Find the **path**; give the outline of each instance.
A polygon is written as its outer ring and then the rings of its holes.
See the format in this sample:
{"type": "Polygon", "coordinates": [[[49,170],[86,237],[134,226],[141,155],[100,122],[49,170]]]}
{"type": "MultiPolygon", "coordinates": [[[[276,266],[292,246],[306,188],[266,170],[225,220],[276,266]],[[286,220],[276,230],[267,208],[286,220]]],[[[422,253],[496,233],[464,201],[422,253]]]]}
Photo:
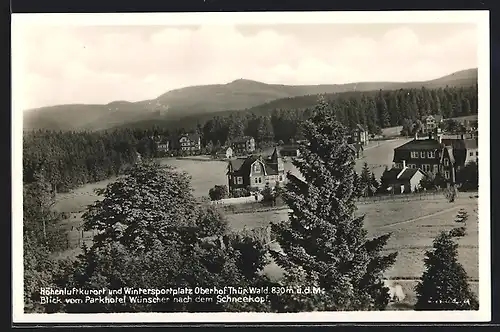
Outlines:
{"type": "Polygon", "coordinates": [[[454,210],[462,208],[464,206],[458,205],[453,207],[443,210],[430,214],[415,218],[403,221],[393,223],[377,227],[377,229],[399,225],[409,223],[436,216],[437,215],[443,214],[454,210]]]}

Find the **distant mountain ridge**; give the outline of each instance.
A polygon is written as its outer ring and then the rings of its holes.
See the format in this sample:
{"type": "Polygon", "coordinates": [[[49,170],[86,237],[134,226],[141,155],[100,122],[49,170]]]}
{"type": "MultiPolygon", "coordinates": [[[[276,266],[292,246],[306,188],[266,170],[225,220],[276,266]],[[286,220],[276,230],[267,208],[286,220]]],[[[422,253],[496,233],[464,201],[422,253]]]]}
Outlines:
{"type": "Polygon", "coordinates": [[[98,130],[124,126],[143,121],[147,122],[177,120],[181,118],[233,110],[241,110],[253,108],[282,99],[310,95],[356,91],[392,90],[407,88],[437,88],[449,86],[471,86],[477,84],[477,68],[459,71],[430,81],[412,82],[364,82],[343,84],[301,85],[292,85],[270,84],[244,79],[239,79],[226,84],[220,84],[193,86],[168,91],[155,99],[136,102],[120,101],[114,101],[104,105],[77,104],[52,106],[29,110],[24,113],[23,128],[28,129],[80,130],[98,130]]]}

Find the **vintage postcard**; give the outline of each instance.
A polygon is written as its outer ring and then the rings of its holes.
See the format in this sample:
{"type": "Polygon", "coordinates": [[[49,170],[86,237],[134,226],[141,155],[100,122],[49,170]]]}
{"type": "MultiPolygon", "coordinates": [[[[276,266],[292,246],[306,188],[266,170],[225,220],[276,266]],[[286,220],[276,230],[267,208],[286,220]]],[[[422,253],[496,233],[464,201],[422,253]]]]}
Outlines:
{"type": "Polygon", "coordinates": [[[431,11],[423,12],[371,12],[68,14],[12,14],[13,155],[13,321],[42,323],[259,322],[478,322],[490,320],[489,46],[489,16],[487,11],[431,11]]]}

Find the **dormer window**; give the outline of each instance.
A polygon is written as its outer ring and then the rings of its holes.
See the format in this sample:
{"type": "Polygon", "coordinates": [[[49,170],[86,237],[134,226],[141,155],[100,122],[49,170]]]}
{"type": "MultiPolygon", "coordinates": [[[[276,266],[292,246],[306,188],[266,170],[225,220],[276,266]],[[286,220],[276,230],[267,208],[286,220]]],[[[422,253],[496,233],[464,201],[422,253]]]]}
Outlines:
{"type": "Polygon", "coordinates": [[[418,151],[411,151],[411,158],[416,159],[420,158],[419,157],[419,155],[418,151]]]}
{"type": "Polygon", "coordinates": [[[261,165],[258,163],[257,162],[254,166],[254,172],[255,172],[257,173],[261,171],[261,165]]]}
{"type": "Polygon", "coordinates": [[[420,154],[420,158],[425,158],[426,154],[425,151],[421,151],[420,154]]]}
{"type": "Polygon", "coordinates": [[[444,158],[444,164],[445,166],[449,166],[449,159],[448,158],[444,158]]]}
{"type": "Polygon", "coordinates": [[[427,156],[430,160],[431,159],[435,158],[435,151],[429,151],[427,152],[427,156]]]}

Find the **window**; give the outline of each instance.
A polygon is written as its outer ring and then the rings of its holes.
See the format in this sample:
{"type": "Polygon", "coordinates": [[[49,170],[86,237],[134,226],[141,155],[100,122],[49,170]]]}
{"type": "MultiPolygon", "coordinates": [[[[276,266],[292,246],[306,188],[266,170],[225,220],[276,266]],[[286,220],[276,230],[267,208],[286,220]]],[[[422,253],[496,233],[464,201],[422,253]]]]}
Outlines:
{"type": "Polygon", "coordinates": [[[254,172],[258,173],[259,172],[261,171],[261,165],[259,163],[255,163],[257,164],[254,164],[254,172]]]}
{"type": "Polygon", "coordinates": [[[445,166],[449,166],[449,159],[447,158],[444,159],[444,164],[445,166]]]}
{"type": "Polygon", "coordinates": [[[422,165],[423,167],[423,171],[428,173],[429,172],[431,171],[431,165],[427,164],[422,165]]]}
{"type": "Polygon", "coordinates": [[[237,184],[237,177],[234,177],[233,180],[234,184],[237,184]]]}
{"type": "Polygon", "coordinates": [[[282,181],[283,179],[281,175],[279,177],[279,181],[282,181]]]}
{"type": "Polygon", "coordinates": [[[437,174],[439,172],[439,168],[438,165],[433,165],[433,173],[437,174]]]}
{"type": "Polygon", "coordinates": [[[446,171],[445,170],[444,175],[446,179],[450,179],[450,171],[446,171]]]}
{"type": "Polygon", "coordinates": [[[471,151],[469,154],[469,156],[473,156],[475,154],[471,151]]]}
{"type": "Polygon", "coordinates": [[[239,176],[241,177],[238,177],[238,184],[243,184],[243,177],[239,176]]]}
{"type": "Polygon", "coordinates": [[[258,183],[262,183],[262,179],[260,176],[258,179],[258,183]]]}
{"type": "Polygon", "coordinates": [[[255,183],[258,183],[258,178],[255,178],[255,183]]]}
{"type": "Polygon", "coordinates": [[[412,158],[416,159],[419,158],[419,154],[418,151],[411,151],[411,158],[412,158]]]}
{"type": "Polygon", "coordinates": [[[476,151],[476,156],[478,156],[478,151],[476,151]]]}
{"type": "Polygon", "coordinates": [[[427,153],[427,157],[430,159],[434,159],[435,157],[435,151],[428,151],[427,153]]]}
{"type": "Polygon", "coordinates": [[[409,164],[408,167],[414,169],[416,168],[416,164],[409,164]]]}
{"type": "Polygon", "coordinates": [[[425,158],[426,153],[424,152],[426,151],[421,151],[420,154],[420,158],[425,158]]]}

